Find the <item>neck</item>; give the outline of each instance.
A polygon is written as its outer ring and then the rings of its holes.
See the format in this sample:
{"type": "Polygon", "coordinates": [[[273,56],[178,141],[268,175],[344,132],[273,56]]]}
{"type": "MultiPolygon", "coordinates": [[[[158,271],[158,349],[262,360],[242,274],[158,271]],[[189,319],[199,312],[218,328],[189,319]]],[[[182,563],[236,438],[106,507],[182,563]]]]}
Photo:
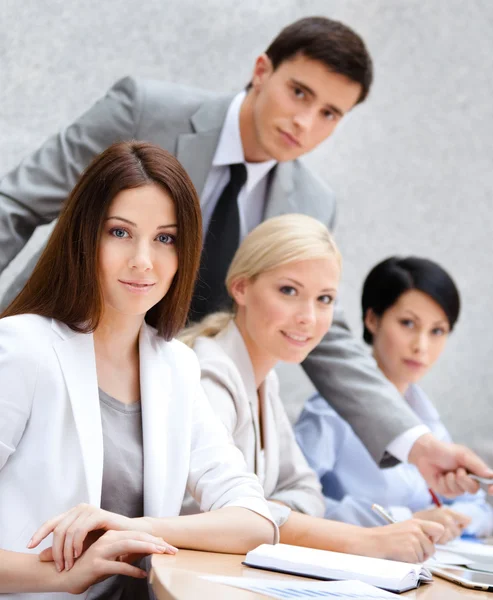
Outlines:
{"type": "Polygon", "coordinates": [[[389,375],[385,369],[377,354],[373,350],[373,356],[375,359],[379,368],[390,383],[392,383],[397,389],[401,395],[404,395],[409,387],[410,383],[408,381],[404,381],[397,380],[389,375]]]}
{"type": "Polygon", "coordinates": [[[240,134],[245,160],[250,163],[263,162],[272,158],[262,149],[258,141],[254,118],[254,91],[250,88],[240,108],[239,120],[240,134]]]}
{"type": "Polygon", "coordinates": [[[94,332],[94,338],[96,355],[103,355],[113,357],[117,356],[121,358],[129,357],[138,352],[138,343],[139,333],[144,320],[143,316],[130,316],[121,314],[111,310],[105,310],[98,326],[94,332]]]}
{"type": "Polygon", "coordinates": [[[254,341],[248,334],[241,311],[240,309],[235,318],[235,323],[242,336],[244,342],[248,352],[254,374],[256,389],[258,389],[265,379],[267,375],[274,367],[279,360],[257,346],[254,341]]]}

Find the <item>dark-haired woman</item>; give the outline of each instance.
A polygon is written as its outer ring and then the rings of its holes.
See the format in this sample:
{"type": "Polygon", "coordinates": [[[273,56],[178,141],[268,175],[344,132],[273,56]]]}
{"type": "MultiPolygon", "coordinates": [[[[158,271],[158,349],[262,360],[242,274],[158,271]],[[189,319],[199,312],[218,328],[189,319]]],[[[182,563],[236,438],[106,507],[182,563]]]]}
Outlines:
{"type": "Polygon", "coordinates": [[[142,597],[124,576],[143,578],[146,572],[130,563],[153,552],[176,552],[175,546],[216,551],[242,553],[261,543],[275,541],[278,535],[257,480],[247,472],[241,453],[231,444],[225,430],[213,414],[202,391],[198,363],[193,352],[172,338],[186,320],[200,254],[201,240],[200,206],[193,185],[176,159],[155,145],[134,142],[115,144],[94,160],[74,189],[31,279],[0,319],[0,592],[16,598],[51,597],[53,592],[84,594],[86,598],[142,597]],[[178,517],[186,488],[195,496],[204,512],[196,516],[178,517]]]}
{"type": "MultiPolygon", "coordinates": [[[[296,436],[309,463],[319,476],[326,499],[326,517],[363,525],[381,525],[381,519],[371,511],[371,504],[375,502],[386,506],[398,521],[413,516],[442,523],[445,529],[441,542],[449,541],[464,531],[479,536],[491,535],[493,531],[493,510],[486,502],[483,492],[460,496],[447,506],[439,507],[433,506],[432,497],[424,480],[413,465],[401,464],[393,468],[380,470],[347,423],[338,416],[321,396],[314,396],[308,402],[296,426],[296,436]]],[[[380,369],[402,394],[403,402],[407,402],[427,428],[439,439],[450,442],[450,437],[431,401],[417,383],[438,359],[457,320],[460,308],[459,293],[451,277],[437,264],[429,260],[414,257],[404,258],[391,257],[375,266],[363,284],[362,305],[365,341],[372,346],[374,357],[380,369]]]]}

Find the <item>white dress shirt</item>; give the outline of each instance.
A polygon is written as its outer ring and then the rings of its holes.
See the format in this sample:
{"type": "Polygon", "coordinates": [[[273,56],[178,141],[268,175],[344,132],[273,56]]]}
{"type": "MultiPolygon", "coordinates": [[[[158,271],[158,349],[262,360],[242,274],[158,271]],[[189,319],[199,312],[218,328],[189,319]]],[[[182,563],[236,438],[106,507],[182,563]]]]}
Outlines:
{"type": "MultiPolygon", "coordinates": [[[[317,473],[321,481],[326,501],[325,517],[365,526],[383,525],[382,521],[371,509],[371,504],[375,502],[389,508],[395,519],[400,520],[412,517],[412,513],[428,508],[432,505],[432,499],[426,483],[415,466],[410,464],[402,464],[386,469],[379,469],[348,423],[337,414],[322,397],[316,395],[308,401],[295,428],[297,439],[310,465],[317,473]]],[[[493,509],[486,501],[484,491],[475,494],[465,494],[451,501],[442,497],[442,502],[457,511],[469,516],[473,519],[465,532],[485,536],[493,534],[493,509]]],[[[411,409],[439,440],[451,441],[450,436],[440,419],[438,412],[422,389],[415,385],[411,385],[404,396],[411,409]]]]}
{"type": "Polygon", "coordinates": [[[261,223],[263,217],[268,181],[268,173],[277,164],[275,160],[253,163],[246,162],[241,139],[239,121],[240,109],[247,92],[243,91],[236,95],[230,104],[213,160],[211,169],[205,183],[201,201],[204,237],[215,207],[220,196],[230,179],[230,164],[244,163],[247,171],[247,179],[238,196],[238,205],[240,220],[240,240],[244,237],[254,228],[261,223]]]}

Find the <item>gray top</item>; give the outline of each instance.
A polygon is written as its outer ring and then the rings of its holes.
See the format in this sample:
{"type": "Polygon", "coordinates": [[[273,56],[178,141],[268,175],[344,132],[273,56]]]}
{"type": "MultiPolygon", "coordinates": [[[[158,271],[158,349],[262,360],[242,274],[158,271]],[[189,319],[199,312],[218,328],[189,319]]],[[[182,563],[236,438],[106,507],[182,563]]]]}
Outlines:
{"type": "MultiPolygon", "coordinates": [[[[101,507],[105,510],[124,515],[131,518],[143,516],[143,442],[141,412],[141,403],[137,402],[129,405],[119,401],[99,389],[99,395],[102,425],[104,454],[101,507]]],[[[147,581],[135,579],[124,576],[113,576],[91,587],[86,600],[121,600],[138,598],[143,600],[149,597],[148,592],[147,581]]]]}

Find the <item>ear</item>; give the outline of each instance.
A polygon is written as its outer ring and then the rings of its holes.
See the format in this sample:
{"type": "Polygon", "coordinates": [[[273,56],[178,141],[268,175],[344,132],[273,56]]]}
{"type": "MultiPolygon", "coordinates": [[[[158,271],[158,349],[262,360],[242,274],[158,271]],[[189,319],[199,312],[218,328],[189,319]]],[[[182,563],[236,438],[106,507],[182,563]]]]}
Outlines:
{"type": "Polygon", "coordinates": [[[265,80],[272,74],[273,70],[272,63],[268,56],[264,53],[262,54],[256,59],[253,72],[251,81],[254,89],[259,90],[265,80]]]}
{"type": "Polygon", "coordinates": [[[244,306],[246,302],[246,294],[249,283],[248,279],[245,277],[241,277],[232,281],[230,288],[230,293],[233,299],[237,306],[244,306]]]}
{"type": "Polygon", "coordinates": [[[380,321],[380,318],[374,313],[373,309],[369,308],[371,309],[367,309],[364,321],[366,327],[374,336],[376,332],[380,321]]]}

